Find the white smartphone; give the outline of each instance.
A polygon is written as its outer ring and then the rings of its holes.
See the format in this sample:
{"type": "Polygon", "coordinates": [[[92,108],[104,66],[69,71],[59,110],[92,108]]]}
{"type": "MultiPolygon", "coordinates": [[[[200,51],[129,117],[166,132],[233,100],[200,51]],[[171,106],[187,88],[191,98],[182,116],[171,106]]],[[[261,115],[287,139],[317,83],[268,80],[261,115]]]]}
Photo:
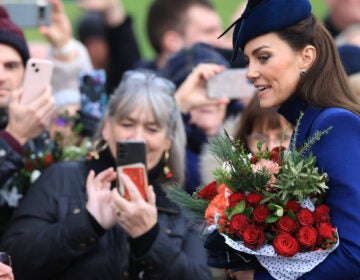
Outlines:
{"type": "Polygon", "coordinates": [[[4,0],[0,2],[7,11],[11,20],[16,23],[19,27],[24,28],[36,28],[41,25],[50,25],[51,21],[51,17],[52,9],[51,5],[47,0],[24,1],[4,0]]]}
{"type": "Polygon", "coordinates": [[[25,104],[33,100],[39,96],[48,84],[50,84],[53,70],[53,65],[52,61],[44,59],[30,58],[27,62],[26,66],[23,87],[23,94],[21,100],[21,104],[25,104]]]}
{"type": "Polygon", "coordinates": [[[218,98],[227,97],[233,99],[237,99],[250,98],[254,95],[255,89],[251,83],[246,77],[247,68],[231,68],[227,69],[216,75],[207,81],[207,93],[210,98],[218,98]]]}

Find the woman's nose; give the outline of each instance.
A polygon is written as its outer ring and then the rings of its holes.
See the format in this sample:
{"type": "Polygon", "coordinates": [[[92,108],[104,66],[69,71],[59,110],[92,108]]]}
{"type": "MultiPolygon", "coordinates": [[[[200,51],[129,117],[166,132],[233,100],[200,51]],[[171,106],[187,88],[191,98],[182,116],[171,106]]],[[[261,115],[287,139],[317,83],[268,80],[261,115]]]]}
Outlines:
{"type": "Polygon", "coordinates": [[[259,77],[259,73],[257,69],[256,68],[253,63],[250,62],[248,65],[247,71],[246,74],[246,78],[252,82],[253,84],[254,82],[254,80],[259,77]]]}

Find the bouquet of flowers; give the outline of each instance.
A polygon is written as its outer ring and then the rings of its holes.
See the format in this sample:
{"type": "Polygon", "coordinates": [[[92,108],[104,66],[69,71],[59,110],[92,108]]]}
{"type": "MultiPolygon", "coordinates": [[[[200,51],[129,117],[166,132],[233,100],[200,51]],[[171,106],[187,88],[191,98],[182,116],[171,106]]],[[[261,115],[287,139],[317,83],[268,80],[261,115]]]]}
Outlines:
{"type": "Polygon", "coordinates": [[[188,210],[189,217],[197,220],[205,219],[208,233],[216,229],[224,237],[227,245],[236,250],[248,254],[255,255],[259,262],[275,279],[296,279],[312,269],[326,258],[338,246],[338,237],[336,229],[331,223],[328,206],[323,203],[323,197],[326,191],[328,178],[327,173],[321,173],[316,166],[316,158],[309,152],[312,145],[332,128],[318,132],[301,147],[296,147],[296,137],[300,120],[295,128],[293,140],[289,148],[277,147],[270,151],[262,148],[262,143],[258,142],[258,152],[254,154],[248,154],[243,146],[226,135],[221,136],[212,141],[210,149],[221,165],[214,172],[216,181],[197,189],[191,197],[183,189],[174,186],[170,188],[168,195],[174,202],[188,210]]]}

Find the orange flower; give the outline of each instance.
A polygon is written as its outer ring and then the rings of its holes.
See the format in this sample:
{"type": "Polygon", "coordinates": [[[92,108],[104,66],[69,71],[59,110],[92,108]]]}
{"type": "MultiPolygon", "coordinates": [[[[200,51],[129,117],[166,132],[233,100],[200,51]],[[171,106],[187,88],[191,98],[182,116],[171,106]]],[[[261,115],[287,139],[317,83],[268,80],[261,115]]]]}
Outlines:
{"type": "Polygon", "coordinates": [[[222,217],[228,205],[227,197],[231,191],[224,185],[226,184],[221,184],[217,189],[217,193],[218,193],[213,200],[211,200],[206,210],[205,215],[208,225],[215,224],[215,217],[218,216],[222,217]]]}

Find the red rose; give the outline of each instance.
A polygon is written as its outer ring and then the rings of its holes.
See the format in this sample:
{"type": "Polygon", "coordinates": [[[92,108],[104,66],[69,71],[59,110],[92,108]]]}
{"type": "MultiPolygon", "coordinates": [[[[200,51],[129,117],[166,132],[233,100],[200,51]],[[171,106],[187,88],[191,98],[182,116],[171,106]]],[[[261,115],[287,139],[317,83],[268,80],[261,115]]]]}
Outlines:
{"type": "Polygon", "coordinates": [[[24,165],[25,169],[30,172],[34,171],[35,169],[33,166],[31,161],[26,161],[24,165]]]}
{"type": "Polygon", "coordinates": [[[249,248],[254,250],[258,248],[265,243],[265,235],[264,231],[260,228],[252,224],[250,224],[244,228],[243,237],[244,245],[249,248]]]}
{"type": "Polygon", "coordinates": [[[334,240],[336,239],[335,234],[336,231],[331,224],[332,223],[324,222],[319,224],[318,223],[317,229],[320,239],[325,240],[327,239],[334,240]]]}
{"type": "Polygon", "coordinates": [[[287,148],[283,147],[274,147],[270,152],[270,158],[272,161],[277,163],[280,164],[280,152],[284,151],[287,148]]]}
{"type": "Polygon", "coordinates": [[[252,164],[256,164],[258,162],[258,158],[254,155],[250,158],[250,163],[252,164]]]}
{"type": "Polygon", "coordinates": [[[257,223],[261,223],[261,224],[265,222],[266,218],[269,216],[270,212],[266,205],[257,205],[254,210],[252,214],[252,219],[257,223]]]}
{"type": "Polygon", "coordinates": [[[296,201],[294,200],[290,200],[292,201],[288,201],[285,207],[285,211],[289,211],[290,210],[295,213],[296,213],[301,209],[301,205],[296,201]]]}
{"type": "Polygon", "coordinates": [[[229,223],[229,228],[235,232],[239,237],[242,237],[244,228],[248,225],[249,221],[248,223],[247,217],[244,214],[240,213],[239,214],[235,214],[231,219],[229,223]]]}
{"type": "Polygon", "coordinates": [[[297,214],[296,215],[298,221],[300,225],[304,226],[308,225],[312,225],[314,222],[314,216],[313,212],[306,208],[301,208],[297,214]]]}
{"type": "Polygon", "coordinates": [[[282,216],[277,222],[278,229],[284,232],[292,233],[296,231],[298,227],[298,225],[291,217],[287,216],[282,216]]]}
{"type": "Polygon", "coordinates": [[[282,256],[287,257],[291,257],[298,253],[300,249],[300,246],[297,240],[288,233],[279,233],[275,238],[273,242],[273,246],[276,253],[282,256]]]}
{"type": "Polygon", "coordinates": [[[252,205],[259,205],[263,198],[259,194],[255,193],[249,193],[246,200],[247,200],[248,203],[252,205]]]}
{"type": "Polygon", "coordinates": [[[53,161],[53,155],[51,154],[47,154],[44,158],[44,168],[47,168],[53,161]]]}
{"type": "Polygon", "coordinates": [[[217,194],[217,185],[216,181],[213,182],[207,185],[198,192],[197,197],[200,198],[206,199],[208,200],[212,200],[217,194]]]}
{"type": "Polygon", "coordinates": [[[305,227],[301,227],[298,232],[298,239],[301,245],[307,248],[312,248],[316,245],[317,237],[317,232],[315,228],[311,226],[303,226],[305,227]]]}
{"type": "Polygon", "coordinates": [[[236,193],[231,194],[228,199],[229,203],[229,207],[231,208],[235,207],[237,203],[241,202],[241,201],[246,199],[246,195],[244,193],[240,192],[236,192],[236,193]]]}
{"type": "Polygon", "coordinates": [[[323,204],[316,208],[314,212],[315,220],[317,223],[324,222],[328,222],[330,221],[329,208],[329,207],[323,204]]]}

